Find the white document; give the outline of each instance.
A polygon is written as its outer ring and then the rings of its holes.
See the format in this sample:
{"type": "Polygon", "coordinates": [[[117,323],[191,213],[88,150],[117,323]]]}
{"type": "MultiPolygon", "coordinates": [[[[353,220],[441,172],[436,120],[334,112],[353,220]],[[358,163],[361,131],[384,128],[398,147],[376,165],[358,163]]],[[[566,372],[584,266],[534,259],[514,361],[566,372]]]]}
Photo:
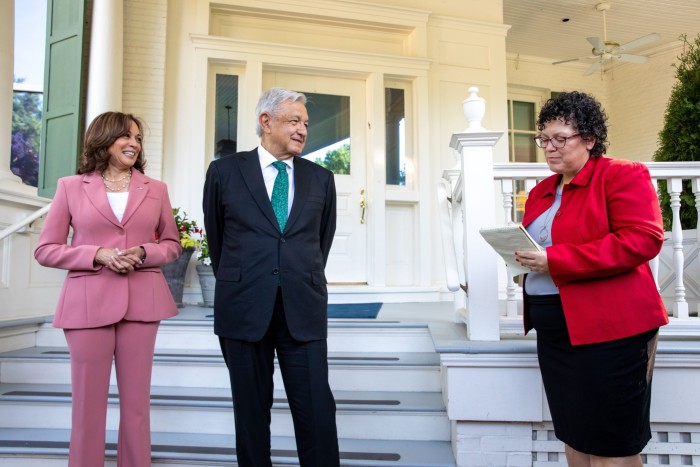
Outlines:
{"type": "Polygon", "coordinates": [[[484,228],[478,230],[483,237],[505,261],[508,266],[509,274],[514,277],[531,271],[518,263],[515,258],[515,251],[541,251],[542,249],[521,224],[514,224],[510,225],[484,228]]]}

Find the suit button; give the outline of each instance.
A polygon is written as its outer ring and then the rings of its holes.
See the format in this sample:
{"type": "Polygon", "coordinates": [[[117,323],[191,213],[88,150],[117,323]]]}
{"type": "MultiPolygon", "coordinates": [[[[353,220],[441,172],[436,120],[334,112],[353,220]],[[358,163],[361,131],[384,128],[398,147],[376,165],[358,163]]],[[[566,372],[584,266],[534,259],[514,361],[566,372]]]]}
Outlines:
{"type": "Polygon", "coordinates": [[[281,243],[285,243],[286,241],[287,240],[283,237],[281,237],[280,240],[281,243]]]}
{"type": "Polygon", "coordinates": [[[279,270],[278,268],[274,268],[272,271],[273,276],[274,275],[278,275],[279,274],[279,270]]]}

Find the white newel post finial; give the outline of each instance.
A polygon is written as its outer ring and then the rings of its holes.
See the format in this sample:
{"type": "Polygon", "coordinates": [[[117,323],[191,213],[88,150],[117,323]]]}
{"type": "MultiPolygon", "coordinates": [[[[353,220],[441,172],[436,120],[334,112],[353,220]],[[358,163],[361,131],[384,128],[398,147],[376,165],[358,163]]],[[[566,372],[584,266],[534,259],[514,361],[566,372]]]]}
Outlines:
{"type": "Polygon", "coordinates": [[[482,125],[482,121],[485,115],[486,109],[486,104],[485,100],[477,95],[479,90],[478,87],[472,86],[467,90],[470,94],[468,98],[464,100],[462,104],[464,115],[469,124],[468,128],[463,132],[480,132],[486,130],[482,125]]]}

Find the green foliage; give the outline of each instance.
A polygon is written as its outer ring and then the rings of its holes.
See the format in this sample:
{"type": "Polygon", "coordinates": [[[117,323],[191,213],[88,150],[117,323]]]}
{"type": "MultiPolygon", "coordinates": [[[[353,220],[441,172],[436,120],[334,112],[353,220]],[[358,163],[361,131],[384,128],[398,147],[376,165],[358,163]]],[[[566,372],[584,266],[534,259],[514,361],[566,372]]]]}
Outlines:
{"type": "Polygon", "coordinates": [[[199,253],[197,259],[205,265],[211,265],[211,261],[206,233],[202,233],[201,241],[199,247],[199,253]]]}
{"type": "Polygon", "coordinates": [[[180,242],[183,249],[199,249],[202,241],[201,238],[203,234],[203,230],[199,228],[195,220],[189,220],[187,213],[179,208],[173,208],[173,214],[180,237],[180,242]]]}
{"type": "MultiPolygon", "coordinates": [[[[13,97],[12,130],[11,160],[10,167],[13,173],[21,178],[24,183],[36,187],[38,183],[39,150],[41,126],[42,98],[41,94],[28,92],[14,92],[13,97]]],[[[20,78],[17,82],[23,82],[20,78]]]]}
{"type": "MultiPolygon", "coordinates": [[[[676,69],[676,80],[665,113],[665,124],[659,135],[659,147],[654,156],[654,161],[700,161],[700,34],[692,42],[688,41],[687,36],[683,34],[680,38],[684,43],[684,52],[678,57],[679,63],[674,65],[676,69]]],[[[697,227],[697,211],[695,207],[695,198],[691,191],[690,181],[686,180],[681,195],[681,222],[683,229],[691,229],[697,227]]],[[[664,218],[665,228],[670,230],[672,215],[670,205],[670,197],[666,191],[666,184],[664,180],[659,183],[660,199],[664,218]]]]}
{"type": "Polygon", "coordinates": [[[323,161],[319,158],[316,159],[316,163],[338,175],[343,175],[350,174],[350,144],[345,144],[335,149],[327,152],[323,161]]]}

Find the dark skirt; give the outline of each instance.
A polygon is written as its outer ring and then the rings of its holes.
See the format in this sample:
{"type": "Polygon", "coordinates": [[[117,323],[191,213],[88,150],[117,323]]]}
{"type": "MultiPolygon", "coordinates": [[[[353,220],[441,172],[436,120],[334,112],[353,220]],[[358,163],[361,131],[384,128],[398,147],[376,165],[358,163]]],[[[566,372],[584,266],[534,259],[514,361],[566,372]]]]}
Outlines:
{"type": "Polygon", "coordinates": [[[603,457],[622,457],[639,454],[651,438],[650,421],[651,381],[657,342],[658,328],[631,337],[600,343],[575,346],[571,345],[559,295],[541,296],[527,296],[529,317],[537,333],[537,346],[540,369],[556,435],[558,439],[580,452],[603,457]]]}

